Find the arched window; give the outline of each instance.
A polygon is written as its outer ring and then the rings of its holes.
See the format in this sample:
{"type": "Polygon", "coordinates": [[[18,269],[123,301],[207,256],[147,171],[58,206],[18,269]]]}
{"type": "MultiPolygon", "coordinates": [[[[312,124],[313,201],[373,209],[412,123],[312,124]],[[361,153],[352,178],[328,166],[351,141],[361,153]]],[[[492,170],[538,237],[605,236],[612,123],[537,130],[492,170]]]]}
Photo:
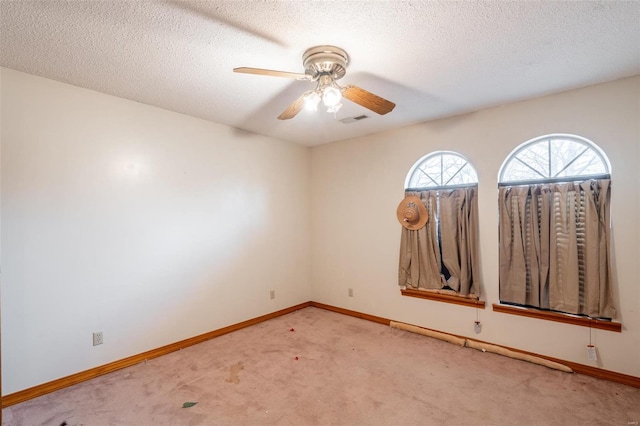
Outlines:
{"type": "Polygon", "coordinates": [[[579,136],[563,134],[554,134],[536,138],[526,142],[519,146],[509,155],[501,168],[498,181],[502,184],[514,184],[532,182],[557,182],[590,179],[609,178],[610,170],[609,163],[604,153],[592,142],[579,136]]]}
{"type": "Polygon", "coordinates": [[[444,151],[438,151],[429,154],[418,160],[410,170],[405,181],[405,190],[414,190],[439,188],[460,186],[477,185],[478,180],[476,171],[466,158],[459,154],[454,152],[444,151]]]}
{"type": "Polygon", "coordinates": [[[615,314],[611,290],[609,250],[610,244],[610,215],[609,210],[611,187],[609,162],[604,153],[592,142],[579,136],[563,134],[552,134],[533,139],[520,145],[506,158],[499,173],[500,302],[598,318],[613,318],[615,314]]]}
{"type": "Polygon", "coordinates": [[[419,159],[410,169],[405,180],[405,196],[417,196],[425,206],[428,216],[428,220],[425,226],[418,230],[402,229],[400,256],[399,285],[409,290],[422,290],[456,295],[477,300],[480,294],[478,252],[477,174],[474,168],[466,158],[456,152],[438,151],[429,154],[419,159]]]}

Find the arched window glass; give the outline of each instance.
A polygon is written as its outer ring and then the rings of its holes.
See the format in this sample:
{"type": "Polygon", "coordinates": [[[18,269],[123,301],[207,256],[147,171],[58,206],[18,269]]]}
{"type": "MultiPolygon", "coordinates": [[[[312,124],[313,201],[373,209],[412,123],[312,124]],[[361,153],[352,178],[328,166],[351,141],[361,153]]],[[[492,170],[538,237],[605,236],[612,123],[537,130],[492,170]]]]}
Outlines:
{"type": "Polygon", "coordinates": [[[536,138],[526,142],[515,149],[503,164],[499,174],[499,183],[504,184],[509,184],[525,182],[550,182],[582,180],[592,178],[608,178],[610,171],[609,163],[604,154],[597,146],[590,141],[575,135],[554,134],[536,138]]]}
{"type": "Polygon", "coordinates": [[[405,181],[405,190],[432,189],[473,185],[477,185],[478,180],[476,171],[466,158],[456,152],[441,151],[428,154],[416,162],[409,172],[405,181]]]}

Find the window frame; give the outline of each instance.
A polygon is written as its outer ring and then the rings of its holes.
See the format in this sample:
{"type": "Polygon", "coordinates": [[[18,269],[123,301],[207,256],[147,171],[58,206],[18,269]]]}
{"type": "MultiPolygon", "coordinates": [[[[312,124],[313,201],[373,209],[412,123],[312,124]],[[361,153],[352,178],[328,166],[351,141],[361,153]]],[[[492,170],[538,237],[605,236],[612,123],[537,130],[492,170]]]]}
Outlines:
{"type": "MultiPolygon", "coordinates": [[[[611,165],[607,156],[603,150],[593,142],[581,136],[563,133],[554,133],[533,138],[519,145],[509,153],[500,167],[498,175],[498,187],[515,186],[528,186],[551,183],[566,183],[590,180],[611,179],[611,165]],[[548,141],[550,145],[553,140],[563,140],[574,141],[586,146],[585,150],[569,162],[569,165],[590,148],[597,155],[605,169],[605,173],[595,174],[572,175],[560,177],[550,177],[535,179],[505,180],[504,176],[512,162],[520,154],[530,147],[544,141],[548,141]]],[[[498,304],[492,304],[493,311],[503,313],[565,323],[617,332],[621,332],[622,324],[616,321],[591,317],[587,315],[581,315],[551,310],[525,305],[503,302],[500,299],[498,304]]],[[[550,149],[547,161],[551,162],[552,154],[550,149]]],[[[551,171],[551,163],[547,169],[551,171]]]]}
{"type": "MultiPolygon", "coordinates": [[[[458,152],[452,151],[439,150],[430,152],[417,160],[409,170],[405,178],[404,193],[428,191],[443,191],[462,188],[478,188],[478,175],[475,168],[468,158],[458,152]],[[427,161],[437,156],[440,156],[441,169],[440,176],[440,185],[424,187],[409,187],[414,175],[426,161],[427,161]],[[475,181],[461,184],[453,184],[443,183],[444,173],[443,160],[447,156],[454,156],[464,161],[464,163],[449,180],[456,176],[461,170],[468,166],[471,170],[475,181]]],[[[454,290],[444,289],[433,289],[413,288],[401,287],[401,295],[417,298],[437,301],[482,309],[485,309],[485,301],[481,300],[479,295],[471,295],[467,296],[459,294],[454,290]]],[[[439,245],[441,243],[439,209],[437,221],[438,225],[437,233],[439,245]]],[[[437,183],[434,179],[427,175],[432,182],[437,183]]]]}

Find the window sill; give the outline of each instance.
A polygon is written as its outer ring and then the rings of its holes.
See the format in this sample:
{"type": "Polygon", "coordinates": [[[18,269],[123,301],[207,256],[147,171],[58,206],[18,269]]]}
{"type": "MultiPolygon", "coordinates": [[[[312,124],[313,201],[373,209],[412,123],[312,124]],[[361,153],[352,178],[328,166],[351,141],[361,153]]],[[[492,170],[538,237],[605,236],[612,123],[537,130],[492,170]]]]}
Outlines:
{"type": "Polygon", "coordinates": [[[405,289],[401,289],[401,295],[406,296],[419,298],[449,303],[456,304],[484,309],[485,307],[485,302],[480,300],[459,296],[437,293],[419,290],[405,289]]]}
{"type": "Polygon", "coordinates": [[[521,307],[499,304],[493,304],[493,311],[503,313],[528,317],[576,325],[593,328],[616,332],[621,332],[622,325],[618,322],[608,321],[595,319],[568,314],[538,310],[533,308],[521,307]]]}

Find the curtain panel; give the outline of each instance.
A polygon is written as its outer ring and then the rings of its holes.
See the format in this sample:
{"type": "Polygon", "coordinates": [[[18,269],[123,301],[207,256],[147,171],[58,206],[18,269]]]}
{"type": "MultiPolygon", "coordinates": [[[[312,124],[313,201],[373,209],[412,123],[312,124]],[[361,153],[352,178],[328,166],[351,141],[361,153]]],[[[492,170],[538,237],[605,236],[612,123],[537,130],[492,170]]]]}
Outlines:
{"type": "Polygon", "coordinates": [[[426,207],[429,218],[427,225],[416,231],[409,230],[403,227],[401,233],[401,240],[398,282],[400,286],[428,289],[441,289],[449,287],[465,297],[471,294],[479,296],[478,216],[477,205],[477,187],[442,190],[434,190],[415,192],[407,192],[404,196],[418,196],[426,207]],[[447,279],[441,272],[443,263],[450,275],[447,279]]]}
{"type": "Polygon", "coordinates": [[[610,179],[602,179],[571,183],[545,183],[523,186],[505,186],[499,188],[500,244],[499,286],[501,302],[510,303],[600,318],[614,318],[615,312],[611,290],[610,251],[610,179]]]}

